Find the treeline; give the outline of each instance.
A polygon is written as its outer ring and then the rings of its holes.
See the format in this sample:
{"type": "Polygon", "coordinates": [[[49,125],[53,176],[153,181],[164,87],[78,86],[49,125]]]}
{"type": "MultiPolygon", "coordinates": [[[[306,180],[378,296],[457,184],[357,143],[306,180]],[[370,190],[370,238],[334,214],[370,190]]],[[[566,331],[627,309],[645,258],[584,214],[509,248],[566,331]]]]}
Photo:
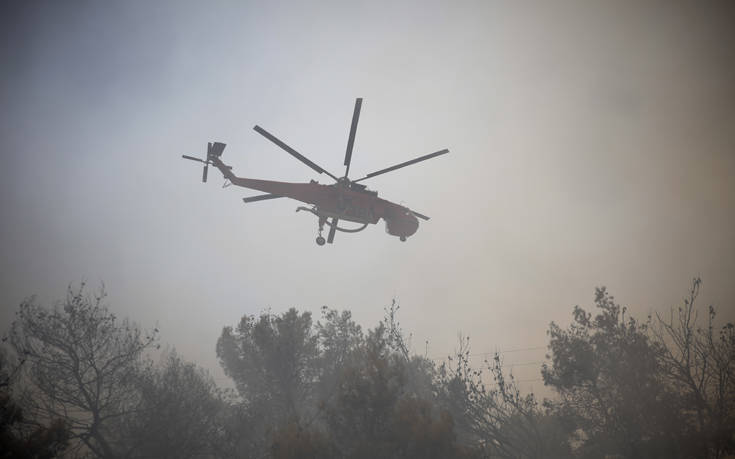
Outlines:
{"type": "Polygon", "coordinates": [[[46,308],[31,299],[22,303],[4,342],[0,384],[0,457],[211,458],[570,458],[722,458],[735,453],[735,326],[717,326],[715,309],[700,310],[695,303],[702,282],[696,278],[684,304],[667,314],[640,321],[630,317],[603,288],[596,291],[594,312],[575,307],[571,326],[550,325],[548,363],[541,369],[544,382],[557,396],[544,400],[521,392],[497,355],[482,368],[471,367],[468,341],[462,341],[456,354],[439,365],[412,352],[396,319],[398,308],[394,301],[377,327],[365,330],[353,321],[350,312],[323,308],[319,319],[293,309],[281,314],[246,315],[235,327],[225,327],[215,346],[219,361],[237,389],[223,391],[204,370],[169,351],[155,362],[150,357],[159,346],[159,330],[144,330],[128,320],[119,320],[105,305],[104,294],[88,295],[83,287],[70,291],[58,307],[46,308]]]}

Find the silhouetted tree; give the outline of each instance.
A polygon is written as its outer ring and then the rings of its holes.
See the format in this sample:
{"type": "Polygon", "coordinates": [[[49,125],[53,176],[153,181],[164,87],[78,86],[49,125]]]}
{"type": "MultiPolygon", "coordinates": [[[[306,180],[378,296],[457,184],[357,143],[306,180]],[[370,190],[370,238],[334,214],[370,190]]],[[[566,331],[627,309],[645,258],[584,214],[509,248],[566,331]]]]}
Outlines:
{"type": "Polygon", "coordinates": [[[85,295],[83,283],[76,291],[69,287],[65,301],[51,310],[37,305],[32,298],[23,302],[11,327],[10,341],[15,351],[25,362],[21,377],[26,390],[21,404],[28,417],[39,420],[63,419],[72,440],[80,442],[94,455],[109,458],[123,455],[134,447],[122,439],[114,428],[122,417],[135,413],[140,409],[141,397],[136,383],[138,375],[145,370],[148,364],[144,358],[144,353],[155,346],[157,329],[148,335],[126,320],[119,322],[103,303],[104,291],[95,296],[85,295]]]}
{"type": "Polygon", "coordinates": [[[701,279],[695,278],[684,305],[672,311],[667,318],[658,314],[653,333],[657,343],[662,351],[659,356],[663,382],[677,395],[676,407],[683,419],[680,436],[687,438],[689,445],[696,447],[691,456],[718,458],[735,453],[735,326],[730,322],[719,328],[715,327],[716,312],[712,306],[708,307],[706,324],[702,327],[698,323],[699,311],[695,305],[701,286],[701,279]]]}
{"type": "Polygon", "coordinates": [[[230,457],[227,441],[223,434],[224,424],[223,414],[229,401],[223,391],[218,388],[209,374],[192,363],[184,362],[173,350],[165,358],[162,364],[140,375],[137,382],[141,398],[139,408],[135,415],[120,418],[119,429],[135,448],[128,452],[128,457],[157,458],[186,458],[219,456],[230,457]]]}
{"type": "MultiPolygon", "coordinates": [[[[29,419],[25,419],[22,408],[13,400],[10,388],[13,375],[8,372],[5,355],[0,352],[0,458],[35,459],[43,459],[56,457],[60,455],[68,444],[68,432],[62,419],[56,419],[44,425],[29,419]]],[[[12,372],[17,372],[17,366],[12,372]]]]}
{"type": "Polygon", "coordinates": [[[377,327],[364,332],[348,312],[323,308],[320,321],[314,324],[310,314],[291,309],[279,315],[244,316],[236,328],[225,327],[217,343],[217,353],[224,370],[234,381],[239,395],[219,389],[207,372],[171,353],[155,366],[147,354],[156,345],[158,329],[146,334],[128,321],[119,322],[103,303],[104,293],[92,297],[70,287],[64,302],[50,310],[30,300],[22,303],[10,331],[10,345],[20,363],[11,379],[3,359],[0,363],[0,457],[53,457],[58,454],[140,458],[148,457],[399,458],[429,458],[694,457],[721,458],[735,451],[735,325],[715,326],[715,309],[709,307],[707,324],[700,328],[695,303],[701,282],[696,278],[687,300],[667,318],[643,324],[628,316],[603,287],[595,292],[596,315],[575,306],[572,324],[566,329],[550,324],[550,363],[542,367],[543,382],[555,390],[560,398],[540,403],[533,394],[523,394],[497,354],[480,370],[470,366],[469,341],[461,338],[458,353],[438,367],[430,360],[414,355],[397,319],[398,304],[394,301],[377,327]]]}
{"type": "Polygon", "coordinates": [[[276,459],[322,459],[339,458],[344,456],[338,455],[332,443],[332,439],[326,434],[317,429],[303,426],[299,421],[292,421],[276,429],[273,435],[269,453],[271,458],[276,459]]]}
{"type": "Polygon", "coordinates": [[[245,421],[256,420],[238,425],[234,423],[228,424],[232,432],[239,431],[243,439],[237,454],[260,456],[268,452],[276,431],[285,429],[288,424],[299,423],[302,418],[313,417],[316,407],[314,394],[319,370],[318,338],[313,328],[310,312],[300,313],[293,308],[280,315],[264,313],[258,317],[244,316],[236,328],[225,327],[217,343],[217,355],[226,374],[233,379],[241,400],[241,412],[231,419],[245,421]]]}
{"type": "Polygon", "coordinates": [[[500,357],[497,353],[490,362],[486,362],[488,374],[492,381],[486,381],[485,372],[470,365],[470,354],[469,339],[460,337],[460,345],[455,355],[439,367],[438,374],[439,401],[451,412],[457,425],[456,430],[461,442],[480,451],[484,457],[511,458],[558,458],[569,457],[571,450],[568,440],[568,430],[560,417],[552,409],[541,407],[533,394],[522,394],[512,376],[506,377],[500,357]]]}
{"type": "Polygon", "coordinates": [[[225,328],[218,342],[218,356],[227,373],[234,379],[242,398],[244,409],[262,422],[258,427],[270,443],[255,445],[256,450],[274,457],[344,457],[351,458],[374,457],[416,458],[421,457],[465,457],[465,450],[456,442],[450,413],[436,404],[434,382],[434,365],[428,360],[411,356],[395,317],[397,305],[393,303],[386,321],[365,335],[348,313],[323,308],[321,320],[313,327],[309,313],[299,313],[293,309],[280,316],[263,314],[258,318],[245,316],[236,330],[225,328]],[[265,412],[275,408],[276,416],[265,412]]]}
{"type": "Polygon", "coordinates": [[[240,395],[249,406],[267,403],[269,411],[279,420],[284,420],[299,416],[310,399],[317,371],[315,363],[318,357],[318,338],[312,327],[312,321],[310,312],[299,313],[293,308],[279,316],[264,313],[258,318],[251,316],[244,316],[236,329],[225,327],[217,343],[217,355],[227,375],[233,379],[240,395]]]}
{"type": "Polygon", "coordinates": [[[325,305],[322,309],[322,317],[316,324],[316,329],[319,345],[319,379],[316,390],[317,401],[327,400],[334,392],[345,368],[354,361],[362,350],[365,343],[365,338],[361,327],[354,322],[349,311],[340,311],[329,309],[325,305]]]}
{"type": "Polygon", "coordinates": [[[363,345],[344,366],[339,376],[337,386],[331,397],[324,402],[325,424],[340,457],[359,458],[380,457],[417,458],[470,457],[470,452],[457,443],[451,414],[436,403],[434,385],[433,365],[425,359],[418,357],[406,357],[396,344],[395,328],[391,329],[382,324],[370,331],[363,345]]]}
{"type": "Polygon", "coordinates": [[[391,424],[393,410],[401,397],[406,376],[397,355],[391,354],[385,339],[385,327],[380,327],[370,332],[366,343],[359,356],[348,363],[342,369],[335,392],[326,405],[326,422],[339,451],[346,457],[368,457],[372,454],[380,456],[385,454],[385,445],[391,424]]]}
{"type": "Polygon", "coordinates": [[[604,288],[598,288],[594,299],[599,313],[595,316],[576,306],[573,313],[574,321],[566,330],[552,322],[549,332],[552,365],[543,364],[542,373],[545,384],[552,387],[561,397],[555,408],[573,421],[577,430],[577,455],[585,457],[602,457],[608,455],[617,455],[628,458],[687,457],[687,441],[679,435],[679,427],[683,421],[677,408],[675,394],[669,392],[661,381],[665,370],[660,359],[662,348],[650,339],[647,325],[625,316],[626,310],[617,304],[604,288]]]}

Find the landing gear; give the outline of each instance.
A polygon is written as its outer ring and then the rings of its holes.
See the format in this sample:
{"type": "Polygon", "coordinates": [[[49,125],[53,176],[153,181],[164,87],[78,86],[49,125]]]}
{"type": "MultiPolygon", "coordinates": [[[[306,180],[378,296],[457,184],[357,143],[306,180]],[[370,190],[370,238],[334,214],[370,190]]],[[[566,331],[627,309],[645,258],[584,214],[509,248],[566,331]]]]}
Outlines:
{"type": "Polygon", "coordinates": [[[324,245],[326,241],[324,237],[322,237],[322,232],[327,219],[325,218],[327,217],[321,217],[321,215],[318,219],[319,228],[318,229],[318,237],[316,238],[316,242],[319,246],[323,246],[324,245]]]}
{"type": "Polygon", "coordinates": [[[401,236],[400,239],[400,241],[404,242],[406,241],[406,237],[405,236],[401,236]]]}

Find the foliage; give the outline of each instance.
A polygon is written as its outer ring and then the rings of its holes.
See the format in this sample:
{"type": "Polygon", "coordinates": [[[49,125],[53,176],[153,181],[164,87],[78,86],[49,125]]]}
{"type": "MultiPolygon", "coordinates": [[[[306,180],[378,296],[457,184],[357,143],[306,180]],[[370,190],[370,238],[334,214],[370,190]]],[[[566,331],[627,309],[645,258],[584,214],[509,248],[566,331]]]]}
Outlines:
{"type": "Polygon", "coordinates": [[[23,410],[12,398],[10,387],[14,374],[8,374],[5,355],[0,353],[0,458],[15,458],[22,459],[29,458],[43,459],[56,457],[62,453],[68,444],[68,432],[63,419],[57,419],[45,425],[36,422],[25,418],[23,410]]]}
{"type": "Polygon", "coordinates": [[[218,389],[210,376],[194,364],[185,362],[173,351],[158,365],[154,365],[147,355],[156,345],[158,329],[146,334],[127,320],[118,321],[103,303],[104,293],[94,296],[85,295],[83,285],[77,290],[69,289],[65,301],[53,309],[44,308],[30,299],[22,303],[10,333],[10,343],[16,354],[22,357],[23,364],[14,385],[21,399],[17,407],[3,398],[3,407],[14,410],[41,426],[48,423],[44,430],[38,428],[29,437],[33,444],[71,441],[65,454],[101,457],[232,457],[226,436],[226,419],[230,402],[224,391],[218,389]]]}
{"type": "Polygon", "coordinates": [[[85,455],[97,457],[308,458],[433,458],[692,457],[721,458],[735,451],[735,328],[732,324],[717,327],[715,309],[709,307],[706,324],[700,327],[695,302],[702,282],[696,279],[682,307],[644,323],[635,320],[601,287],[595,293],[596,314],[575,306],[572,323],[565,329],[552,322],[549,331],[549,363],[542,367],[542,376],[558,397],[540,402],[534,394],[522,394],[513,375],[505,372],[498,353],[480,369],[470,366],[469,339],[461,338],[458,352],[440,365],[414,354],[397,318],[398,304],[394,301],[377,327],[363,331],[348,312],[322,308],[320,320],[314,324],[310,313],[291,309],[281,314],[245,315],[236,327],[224,327],[215,349],[226,374],[232,378],[239,396],[219,388],[205,371],[171,351],[155,366],[147,355],[156,345],[158,329],[146,334],[127,320],[118,321],[102,302],[104,293],[92,297],[70,288],[64,303],[50,310],[29,300],[22,303],[10,331],[10,344],[20,362],[9,373],[3,359],[0,369],[0,457],[44,457],[85,455]]]}
{"type": "Polygon", "coordinates": [[[130,415],[140,409],[140,396],[135,384],[137,375],[145,369],[144,353],[155,346],[157,329],[148,335],[126,320],[119,322],[103,303],[104,291],[95,296],[85,295],[83,283],[77,290],[68,289],[66,298],[62,305],[50,310],[36,304],[32,298],[21,303],[16,320],[12,325],[10,336],[13,348],[26,362],[24,380],[29,383],[23,403],[30,416],[39,419],[64,419],[72,440],[78,440],[97,456],[116,457],[130,446],[117,440],[113,427],[120,417],[130,415]]]}
{"type": "Polygon", "coordinates": [[[293,308],[280,316],[263,314],[258,318],[244,315],[236,329],[225,327],[217,343],[217,355],[227,375],[233,379],[240,395],[247,404],[257,409],[263,405],[268,405],[268,411],[280,422],[302,415],[311,392],[316,373],[315,363],[318,357],[317,342],[318,338],[313,329],[310,312],[299,313],[293,308]]]}
{"type": "Polygon", "coordinates": [[[185,362],[173,350],[165,358],[160,366],[139,377],[138,386],[141,398],[140,407],[136,415],[125,418],[120,423],[120,429],[135,447],[128,455],[132,457],[182,458],[205,457],[220,451],[220,446],[223,442],[221,413],[228,402],[225,393],[217,387],[212,378],[203,370],[192,363],[185,362]]]}
{"type": "Polygon", "coordinates": [[[270,447],[270,456],[274,459],[326,459],[339,457],[327,435],[315,429],[306,428],[298,422],[290,422],[274,431],[273,438],[270,447]]]}
{"type": "Polygon", "coordinates": [[[631,317],[625,318],[626,309],[617,304],[604,288],[597,289],[595,301],[598,312],[595,316],[579,307],[574,308],[574,321],[566,330],[553,323],[549,329],[552,365],[544,365],[542,372],[545,382],[559,394],[560,400],[548,404],[573,424],[572,434],[578,444],[575,454],[582,457],[601,457],[609,454],[627,457],[720,457],[733,450],[734,439],[733,406],[735,399],[733,371],[735,367],[735,337],[731,323],[726,325],[717,334],[713,325],[715,315],[713,307],[709,311],[709,327],[703,330],[696,326],[697,313],[694,304],[701,283],[696,278],[689,296],[675,318],[673,311],[668,322],[659,317],[657,322],[640,323],[631,317]]]}
{"type": "MultiPolygon", "coordinates": [[[[290,310],[278,317],[265,313],[258,318],[245,316],[236,330],[225,328],[218,343],[218,354],[227,373],[233,377],[247,411],[258,410],[260,400],[276,401],[273,406],[278,407],[285,394],[298,392],[302,398],[300,409],[288,411],[279,416],[262,417],[270,447],[265,449],[274,457],[450,457],[459,455],[450,414],[435,404],[433,364],[424,359],[410,357],[394,314],[365,335],[347,311],[340,312],[323,307],[321,320],[311,328],[311,315],[290,310]],[[278,356],[278,362],[272,362],[274,354],[278,356]]],[[[398,309],[394,302],[390,310],[398,309]]]]}
{"type": "Polygon", "coordinates": [[[544,458],[569,457],[570,449],[562,420],[551,411],[542,409],[533,394],[522,395],[513,376],[505,376],[499,354],[485,364],[493,382],[490,386],[486,385],[482,369],[473,368],[470,364],[469,338],[460,337],[460,346],[455,355],[439,367],[438,373],[440,382],[439,386],[441,402],[447,406],[457,423],[457,430],[463,444],[472,445],[486,457],[511,458],[544,458]]]}
{"type": "Polygon", "coordinates": [[[554,388],[561,397],[559,410],[574,413],[573,417],[584,436],[581,454],[593,457],[614,453],[625,457],[671,457],[678,445],[670,442],[671,424],[677,422],[677,413],[671,408],[669,395],[659,381],[660,368],[657,358],[659,350],[648,338],[646,325],[625,317],[626,310],[618,305],[603,287],[596,290],[595,302],[599,312],[595,317],[578,306],[574,308],[574,321],[567,331],[552,323],[549,331],[552,365],[544,365],[542,372],[545,384],[554,388]]]}
{"type": "Polygon", "coordinates": [[[325,419],[330,435],[334,440],[341,457],[361,458],[378,457],[427,458],[460,457],[461,448],[457,446],[452,417],[449,412],[436,404],[434,398],[424,398],[414,390],[417,385],[410,383],[412,364],[399,355],[386,353],[385,344],[380,335],[382,330],[378,329],[368,342],[364,359],[353,362],[346,368],[335,395],[325,409],[325,419]]]}
{"type": "Polygon", "coordinates": [[[701,279],[696,278],[682,307],[671,311],[668,320],[657,314],[653,335],[661,350],[659,361],[662,368],[662,379],[667,388],[676,395],[676,409],[683,418],[681,436],[688,439],[690,447],[694,447],[693,455],[718,458],[735,452],[735,326],[729,322],[718,329],[715,325],[717,311],[710,305],[708,309],[706,326],[702,328],[698,325],[699,311],[695,305],[701,286],[701,279]]]}
{"type": "Polygon", "coordinates": [[[321,320],[316,323],[315,331],[318,337],[319,349],[319,360],[318,364],[320,377],[316,389],[316,399],[321,402],[330,398],[334,392],[343,374],[345,368],[359,356],[363,350],[365,342],[365,337],[360,326],[354,322],[349,311],[341,312],[323,307],[321,320]]]}

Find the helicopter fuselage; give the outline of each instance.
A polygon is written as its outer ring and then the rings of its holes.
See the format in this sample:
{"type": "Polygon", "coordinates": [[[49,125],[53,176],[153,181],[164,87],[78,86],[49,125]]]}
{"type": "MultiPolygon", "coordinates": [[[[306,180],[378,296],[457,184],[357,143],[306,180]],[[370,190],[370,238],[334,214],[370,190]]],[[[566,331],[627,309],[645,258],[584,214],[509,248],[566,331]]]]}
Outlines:
{"type": "Polygon", "coordinates": [[[213,163],[233,185],[244,187],[283,197],[290,198],[314,206],[314,212],[317,216],[327,218],[334,218],[362,224],[376,224],[382,218],[386,223],[386,230],[389,234],[402,238],[406,238],[414,234],[418,228],[418,220],[409,209],[378,197],[376,192],[368,190],[360,185],[351,184],[347,182],[340,182],[330,185],[319,184],[318,182],[302,183],[285,182],[245,178],[235,176],[228,167],[217,158],[213,163]]]}

